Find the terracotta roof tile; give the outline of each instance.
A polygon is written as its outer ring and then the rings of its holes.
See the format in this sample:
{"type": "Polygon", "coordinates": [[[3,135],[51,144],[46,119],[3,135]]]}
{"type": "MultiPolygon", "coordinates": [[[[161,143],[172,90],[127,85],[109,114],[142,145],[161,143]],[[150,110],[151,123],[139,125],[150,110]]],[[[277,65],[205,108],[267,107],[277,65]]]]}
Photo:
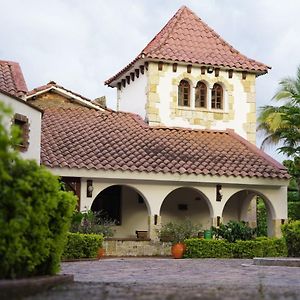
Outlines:
{"type": "Polygon", "coordinates": [[[12,95],[19,97],[23,97],[28,92],[27,88],[20,65],[16,62],[6,61],[0,60],[0,89],[12,95]]]}
{"type": "Polygon", "coordinates": [[[109,85],[130,69],[138,59],[152,60],[161,60],[176,61],[186,63],[215,66],[233,69],[240,69],[262,74],[266,73],[269,67],[262,63],[258,62],[243,55],[224,40],[212,29],[187,7],[183,5],[163,28],[148,44],[133,61],[118,73],[106,81],[105,83],[109,85]]]}
{"type": "Polygon", "coordinates": [[[45,109],[42,124],[42,136],[41,159],[42,163],[51,168],[80,168],[100,170],[116,170],[162,173],[195,174],[226,176],[259,177],[270,178],[289,178],[287,171],[282,165],[230,130],[220,131],[195,130],[179,128],[149,127],[139,118],[135,115],[128,113],[105,111],[98,111],[84,107],[75,108],[51,108],[45,109]]]}

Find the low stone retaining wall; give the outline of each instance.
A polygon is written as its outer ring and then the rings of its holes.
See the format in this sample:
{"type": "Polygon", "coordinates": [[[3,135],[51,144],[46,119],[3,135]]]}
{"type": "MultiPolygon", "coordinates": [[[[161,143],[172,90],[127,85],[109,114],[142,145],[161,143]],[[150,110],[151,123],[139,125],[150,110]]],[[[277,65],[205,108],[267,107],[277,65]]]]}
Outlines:
{"type": "Polygon", "coordinates": [[[120,257],[125,256],[130,256],[134,257],[139,256],[171,256],[171,243],[164,243],[156,242],[149,240],[131,240],[113,239],[110,240],[105,240],[103,244],[105,251],[105,256],[116,256],[120,257]]]}

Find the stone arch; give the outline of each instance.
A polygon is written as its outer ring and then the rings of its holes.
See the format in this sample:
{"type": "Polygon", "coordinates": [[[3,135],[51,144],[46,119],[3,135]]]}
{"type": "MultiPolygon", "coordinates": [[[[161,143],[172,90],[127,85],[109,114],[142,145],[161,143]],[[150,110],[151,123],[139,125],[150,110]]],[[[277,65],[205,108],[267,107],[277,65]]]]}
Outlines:
{"type": "Polygon", "coordinates": [[[198,223],[202,224],[204,228],[209,228],[211,224],[211,219],[214,213],[212,205],[208,198],[203,192],[193,187],[178,187],[167,194],[161,204],[160,209],[160,213],[162,224],[166,223],[169,221],[176,221],[180,222],[187,217],[191,219],[194,223],[198,223]]]}
{"type": "Polygon", "coordinates": [[[136,188],[130,185],[118,184],[113,184],[99,191],[91,206],[91,211],[101,211],[108,218],[116,221],[115,232],[115,237],[126,238],[135,238],[135,232],[138,230],[148,231],[148,216],[150,212],[150,206],[145,196],[136,188]]]}
{"type": "Polygon", "coordinates": [[[273,235],[274,230],[273,227],[272,220],[276,218],[276,214],[275,209],[270,199],[265,195],[263,193],[253,189],[245,189],[236,192],[232,194],[224,204],[222,212],[222,219],[225,224],[230,220],[244,221],[249,222],[249,225],[256,226],[256,222],[252,221],[256,219],[256,212],[249,212],[248,210],[250,206],[251,201],[258,196],[262,198],[265,204],[267,212],[268,234],[269,236],[273,235]],[[250,215],[255,213],[255,217],[253,220],[253,216],[250,215]]]}

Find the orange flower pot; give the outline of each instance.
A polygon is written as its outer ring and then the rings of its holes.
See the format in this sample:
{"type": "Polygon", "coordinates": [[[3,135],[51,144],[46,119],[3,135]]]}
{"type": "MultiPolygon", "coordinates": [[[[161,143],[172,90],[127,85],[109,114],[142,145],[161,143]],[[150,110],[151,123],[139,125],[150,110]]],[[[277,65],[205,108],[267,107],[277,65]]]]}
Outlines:
{"type": "Polygon", "coordinates": [[[97,259],[98,259],[102,258],[105,254],[105,249],[103,248],[99,248],[97,254],[97,259]]]}
{"type": "Polygon", "coordinates": [[[177,243],[172,246],[171,251],[173,258],[178,259],[182,258],[184,253],[186,249],[186,248],[185,244],[181,243],[177,243]]]}

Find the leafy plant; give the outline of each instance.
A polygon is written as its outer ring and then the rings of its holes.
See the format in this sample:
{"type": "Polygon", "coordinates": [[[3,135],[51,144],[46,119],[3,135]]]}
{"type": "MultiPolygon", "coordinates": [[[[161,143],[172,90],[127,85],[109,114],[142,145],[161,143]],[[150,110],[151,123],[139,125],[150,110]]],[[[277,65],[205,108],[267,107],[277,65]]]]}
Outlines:
{"type": "Polygon", "coordinates": [[[170,222],[166,223],[168,224],[163,225],[159,232],[159,236],[162,241],[165,241],[170,242],[173,244],[180,243],[184,241],[185,239],[195,237],[197,236],[202,227],[200,224],[193,224],[191,220],[187,218],[182,222],[180,223],[170,222]]]}
{"type": "Polygon", "coordinates": [[[216,239],[224,239],[228,241],[229,242],[234,242],[238,240],[249,240],[253,239],[257,229],[253,229],[248,226],[246,222],[242,221],[230,221],[225,225],[226,224],[221,224],[219,228],[213,227],[212,228],[213,235],[214,235],[216,239]]]}
{"type": "Polygon", "coordinates": [[[97,252],[100,247],[102,247],[103,239],[103,235],[95,234],[68,233],[67,238],[67,242],[64,249],[62,256],[65,259],[70,259],[89,258],[93,258],[97,256],[97,252]]]}
{"type": "Polygon", "coordinates": [[[288,251],[288,256],[295,257],[300,257],[300,220],[296,220],[298,221],[291,221],[290,223],[282,225],[282,230],[284,238],[285,239],[288,251]]]}
{"type": "Polygon", "coordinates": [[[105,237],[109,237],[113,236],[114,232],[113,228],[112,228],[115,224],[115,222],[109,219],[107,219],[101,211],[95,212],[88,210],[83,212],[79,212],[75,211],[73,214],[70,232],[75,232],[87,234],[101,234],[105,237]]]}
{"type": "Polygon", "coordinates": [[[267,236],[267,210],[264,201],[259,197],[258,196],[256,208],[257,208],[257,236],[260,237],[267,236]]]}
{"type": "Polygon", "coordinates": [[[76,198],[70,193],[61,191],[58,178],[54,176],[44,168],[39,166],[35,161],[22,160],[13,147],[17,142],[15,131],[10,132],[7,126],[4,126],[5,118],[10,118],[7,114],[8,110],[0,103],[0,229],[0,278],[13,278],[26,277],[36,275],[55,274],[59,269],[60,258],[63,250],[67,231],[69,227],[71,215],[76,203],[76,198]]]}

